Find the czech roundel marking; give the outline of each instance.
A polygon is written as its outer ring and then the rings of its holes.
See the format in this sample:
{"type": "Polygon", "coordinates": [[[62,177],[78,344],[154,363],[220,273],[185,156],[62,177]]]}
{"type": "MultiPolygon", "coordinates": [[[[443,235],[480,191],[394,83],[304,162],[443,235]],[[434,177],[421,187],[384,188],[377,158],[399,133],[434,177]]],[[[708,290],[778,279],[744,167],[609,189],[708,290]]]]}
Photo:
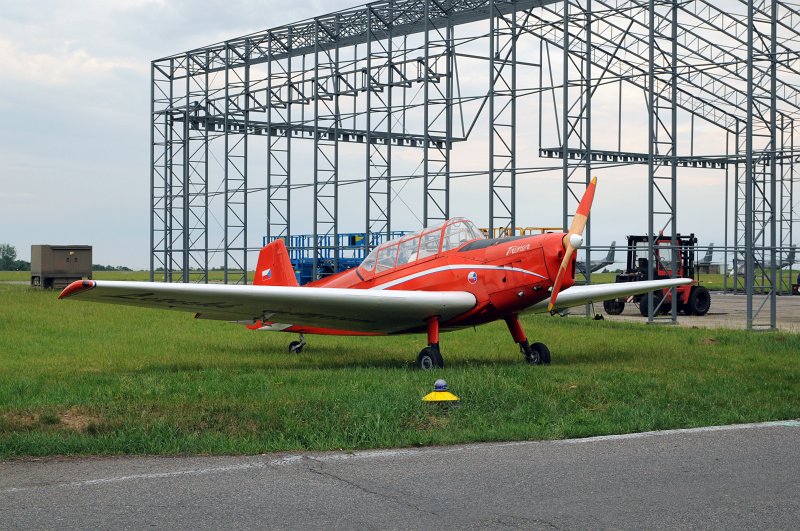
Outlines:
{"type": "Polygon", "coordinates": [[[469,283],[471,284],[475,284],[478,280],[478,276],[476,272],[474,271],[470,271],[467,277],[469,283]]]}
{"type": "Polygon", "coordinates": [[[262,278],[266,277],[266,278],[270,279],[272,275],[271,268],[262,271],[262,278]]]}

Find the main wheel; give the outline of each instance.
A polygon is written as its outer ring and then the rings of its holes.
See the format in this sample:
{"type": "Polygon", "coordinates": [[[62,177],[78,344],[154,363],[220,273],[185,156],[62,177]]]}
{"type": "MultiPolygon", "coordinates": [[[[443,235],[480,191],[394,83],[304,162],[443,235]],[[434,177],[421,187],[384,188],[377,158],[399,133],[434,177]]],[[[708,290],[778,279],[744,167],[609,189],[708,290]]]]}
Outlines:
{"type": "Polygon", "coordinates": [[[298,354],[301,353],[305,345],[302,342],[298,341],[292,341],[289,345],[288,349],[290,353],[294,353],[298,354]]]}
{"type": "Polygon", "coordinates": [[[710,308],[710,293],[708,289],[703,286],[694,286],[691,290],[689,298],[689,309],[691,313],[698,316],[702,316],[706,314],[710,308]]]}
{"type": "Polygon", "coordinates": [[[624,311],[625,303],[617,299],[613,299],[611,300],[607,300],[603,302],[603,307],[605,312],[610,315],[619,315],[624,311]]]}
{"type": "Polygon", "coordinates": [[[431,370],[437,368],[443,368],[443,359],[439,350],[431,347],[427,347],[421,350],[417,358],[417,367],[422,370],[431,370]]]}
{"type": "MultiPolygon", "coordinates": [[[[640,312],[642,316],[647,317],[649,313],[648,294],[646,293],[641,295],[639,305],[640,312]]],[[[653,291],[653,307],[657,309],[663,297],[663,293],[661,290],[653,291]]]]}

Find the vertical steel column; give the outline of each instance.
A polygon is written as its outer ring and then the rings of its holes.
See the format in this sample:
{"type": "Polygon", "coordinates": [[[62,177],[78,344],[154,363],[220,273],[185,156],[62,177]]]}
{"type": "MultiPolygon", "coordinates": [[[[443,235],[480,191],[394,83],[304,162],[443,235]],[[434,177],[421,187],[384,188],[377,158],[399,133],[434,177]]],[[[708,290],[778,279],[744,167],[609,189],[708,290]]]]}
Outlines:
{"type": "Polygon", "coordinates": [[[150,115],[150,209],[149,220],[150,226],[149,267],[149,279],[152,283],[155,279],[156,259],[156,245],[155,236],[156,230],[155,226],[156,222],[156,183],[155,179],[156,169],[155,149],[156,135],[156,124],[157,120],[155,110],[156,99],[155,95],[156,91],[156,69],[155,62],[151,62],[151,88],[150,92],[151,96],[150,115]]]}
{"type": "Polygon", "coordinates": [[[777,0],[770,0],[770,21],[769,80],[770,86],[769,90],[770,96],[769,119],[769,165],[770,169],[769,180],[769,206],[771,210],[768,215],[769,219],[770,247],[769,251],[770,259],[770,269],[769,273],[771,290],[769,295],[770,313],[770,329],[776,329],[777,295],[777,273],[778,265],[776,248],[778,243],[777,235],[778,225],[778,214],[780,210],[777,200],[777,181],[778,177],[776,152],[777,148],[777,104],[776,100],[777,88],[777,0]]]}
{"type": "MultiPolygon", "coordinates": [[[[489,97],[489,225],[492,235],[497,228],[500,236],[515,234],[516,135],[516,107],[517,89],[516,42],[517,30],[516,9],[512,9],[510,22],[497,7],[498,3],[509,5],[508,1],[490,0],[489,97]]],[[[516,1],[509,2],[515,6],[516,1]]]]}
{"type": "Polygon", "coordinates": [[[189,212],[190,204],[190,128],[190,74],[189,53],[184,54],[185,68],[185,80],[183,108],[183,147],[182,198],[182,221],[181,256],[182,269],[181,282],[185,283],[189,282],[190,261],[189,258],[190,240],[189,236],[190,228],[189,212]]]}
{"type": "Polygon", "coordinates": [[[366,120],[365,139],[366,204],[364,252],[368,253],[377,241],[374,235],[383,234],[388,238],[390,231],[391,189],[392,114],[392,97],[394,68],[392,54],[392,24],[384,24],[384,19],[393,20],[393,1],[388,4],[388,13],[384,11],[382,17],[375,12],[372,7],[368,6],[368,29],[366,47],[366,68],[363,72],[363,89],[366,93],[366,105],[365,116],[366,120]],[[382,45],[381,41],[375,32],[385,35],[386,45],[382,45]],[[375,134],[382,130],[386,131],[385,139],[375,134]],[[386,81],[381,80],[381,74],[385,70],[386,81]]]}
{"type": "Polygon", "coordinates": [[[235,44],[226,43],[225,50],[225,148],[226,158],[224,172],[225,207],[224,222],[224,283],[247,284],[247,169],[249,114],[250,99],[249,94],[250,51],[251,43],[247,38],[242,54],[238,51],[235,44]],[[244,68],[244,78],[238,71],[244,68]],[[232,135],[238,135],[233,142],[232,135]]]}
{"type": "MultiPolygon", "coordinates": [[[[671,187],[670,194],[672,211],[670,221],[671,246],[672,250],[671,255],[672,271],[670,276],[676,279],[679,265],[678,261],[677,244],[677,169],[678,162],[677,153],[678,120],[677,115],[678,103],[677,99],[678,87],[677,83],[678,73],[678,2],[672,2],[670,20],[671,34],[670,65],[670,100],[671,114],[670,137],[671,141],[670,152],[670,171],[671,187]]],[[[670,314],[673,323],[677,323],[678,303],[677,288],[671,288],[671,305],[670,314]]],[[[692,114],[692,136],[694,133],[694,114],[692,114]]],[[[693,150],[693,136],[692,138],[692,152],[693,150]]]]}
{"type": "Polygon", "coordinates": [[[754,102],[753,98],[754,76],[753,66],[754,54],[754,9],[753,0],[748,0],[747,9],[748,14],[747,33],[747,61],[746,65],[747,85],[746,95],[747,103],[745,141],[745,192],[744,196],[745,204],[745,281],[746,303],[746,324],[748,329],[753,329],[753,304],[754,270],[753,248],[754,244],[753,233],[754,226],[753,205],[753,114],[754,102]]]}
{"type": "Polygon", "coordinates": [[[730,132],[726,132],[725,157],[728,162],[725,167],[724,203],[724,248],[722,265],[721,270],[723,274],[723,292],[727,292],[728,288],[728,275],[727,270],[729,246],[729,212],[730,164],[730,132]]]}
{"type": "Polygon", "coordinates": [[[184,218],[185,230],[184,241],[186,242],[184,268],[184,282],[189,282],[194,275],[196,282],[208,283],[208,173],[209,126],[206,121],[208,100],[208,51],[187,53],[186,95],[184,104],[186,145],[185,161],[186,197],[184,218]]]}
{"type": "Polygon", "coordinates": [[[570,195],[569,182],[569,115],[568,111],[569,107],[569,60],[570,40],[569,27],[569,10],[570,4],[569,0],[564,0],[563,5],[562,31],[563,39],[563,60],[562,67],[563,78],[562,83],[563,87],[562,108],[562,129],[563,133],[562,142],[562,223],[564,232],[569,231],[569,204],[568,200],[570,195]]]}
{"type": "MultiPolygon", "coordinates": [[[[592,65],[594,61],[592,53],[592,23],[593,19],[592,6],[592,0],[587,0],[585,28],[584,83],[585,98],[583,114],[584,118],[583,139],[585,150],[584,164],[585,168],[585,183],[588,188],[592,178],[592,96],[594,89],[592,75],[592,65]]],[[[591,234],[591,219],[588,219],[585,229],[585,243],[584,247],[585,279],[586,284],[591,284],[591,247],[592,243],[591,234]]],[[[587,317],[592,317],[592,305],[588,303],[585,307],[585,313],[587,317]]]]}
{"type": "Polygon", "coordinates": [[[183,156],[184,142],[182,121],[176,119],[180,114],[180,96],[175,95],[180,64],[174,57],[170,62],[171,79],[170,86],[169,107],[167,114],[168,133],[167,138],[167,190],[166,215],[167,225],[165,229],[167,245],[166,249],[167,275],[167,282],[173,282],[173,272],[182,271],[183,267],[178,257],[183,258],[182,246],[183,240],[183,195],[182,191],[184,160],[183,156]]]}
{"type": "MultiPolygon", "coordinates": [[[[591,1],[588,1],[585,8],[576,2],[570,5],[570,0],[565,0],[563,10],[562,27],[564,56],[562,65],[563,73],[562,126],[563,131],[562,150],[562,161],[563,209],[562,220],[565,232],[569,228],[570,222],[588,183],[591,179],[591,136],[589,132],[591,116],[591,95],[593,91],[591,76],[591,1]],[[577,22],[582,15],[584,23],[570,26],[570,17],[577,22]],[[570,92],[573,88],[577,89],[577,93],[570,99],[570,92]],[[570,16],[570,7],[576,8],[570,16]],[[570,35],[570,28],[576,35],[570,35]],[[574,71],[576,78],[571,77],[574,71]],[[579,172],[582,167],[585,171],[579,172]]],[[[586,225],[588,234],[591,221],[586,225]]]]}
{"type": "MultiPolygon", "coordinates": [[[[580,3],[567,0],[564,4],[562,16],[563,52],[563,86],[562,119],[563,138],[562,143],[562,192],[563,210],[562,219],[564,230],[568,230],[580,200],[592,177],[591,97],[595,88],[592,77],[592,41],[593,27],[592,0],[587,0],[584,8],[580,3]],[[575,94],[570,99],[570,89],[577,89],[575,94]],[[570,18],[577,22],[570,28],[570,18]],[[570,7],[576,10],[570,16],[570,7]],[[574,80],[570,73],[575,73],[574,80]],[[574,32],[574,36],[570,34],[570,30],[574,32]]],[[[584,261],[586,265],[584,278],[586,283],[590,283],[591,275],[590,265],[591,257],[591,216],[585,229],[584,261]]],[[[586,316],[591,316],[591,305],[587,304],[584,311],[586,316]]]]}
{"type": "Polygon", "coordinates": [[[775,14],[776,2],[767,0],[747,0],[747,107],[745,189],[745,287],[747,295],[747,328],[764,327],[774,328],[776,324],[776,272],[777,266],[775,248],[777,244],[777,191],[775,186],[777,178],[775,152],[777,148],[776,124],[777,114],[776,88],[777,66],[776,50],[777,30],[775,14]],[[769,308],[769,323],[757,319],[765,307],[769,308]],[[768,69],[757,68],[755,63],[769,60],[770,64],[768,69]],[[764,296],[756,307],[754,299],[756,292],[764,296]],[[764,30],[765,23],[769,23],[769,30],[764,30]]]}
{"type": "Polygon", "coordinates": [[[270,32],[268,36],[268,48],[270,55],[267,64],[267,128],[268,132],[267,155],[267,242],[277,238],[283,238],[287,245],[291,245],[290,239],[291,227],[290,223],[291,175],[292,103],[293,99],[291,57],[285,59],[287,67],[283,67],[282,59],[275,59],[271,56],[278,50],[292,52],[292,31],[289,27],[287,40],[284,44],[270,32]]]}
{"type": "Polygon", "coordinates": [[[338,152],[340,112],[339,107],[339,44],[334,40],[332,57],[330,47],[320,43],[320,35],[338,35],[338,17],[336,27],[332,30],[321,26],[319,19],[315,20],[313,97],[314,103],[314,201],[313,217],[314,221],[313,246],[313,275],[315,279],[337,272],[339,259],[338,223],[338,152]],[[320,75],[321,67],[325,68],[325,75],[320,75]],[[323,58],[325,63],[321,64],[323,58]]]}
{"type": "Polygon", "coordinates": [[[732,262],[733,266],[733,290],[735,294],[740,290],[746,294],[746,277],[745,272],[746,262],[745,253],[746,231],[746,179],[747,171],[746,148],[747,144],[746,119],[743,125],[741,121],[737,122],[735,139],[736,155],[734,164],[736,180],[734,191],[734,200],[735,204],[734,215],[734,239],[735,245],[732,262]]]}
{"type": "Polygon", "coordinates": [[[424,193],[423,222],[425,226],[447,219],[449,215],[450,154],[452,133],[452,104],[447,95],[452,95],[453,29],[450,17],[451,0],[447,0],[443,5],[425,0],[424,45],[424,56],[419,59],[417,81],[423,83],[423,115],[425,127],[423,134],[424,193]],[[445,35],[433,22],[434,17],[446,19],[445,35]],[[444,74],[438,71],[439,62],[443,58],[445,63],[444,74]],[[432,44],[441,47],[441,52],[432,55],[432,44]],[[440,82],[443,77],[445,82],[444,92],[440,87],[440,82]],[[431,32],[438,38],[431,42],[431,32]],[[436,8],[436,12],[431,12],[432,7],[436,8]]]}
{"type": "MultiPolygon", "coordinates": [[[[654,246],[656,234],[656,217],[660,217],[658,229],[658,234],[669,228],[671,235],[670,263],[672,270],[670,276],[675,278],[677,270],[676,212],[677,184],[676,136],[677,130],[677,86],[676,82],[677,68],[676,56],[677,52],[677,10],[674,2],[667,15],[656,15],[656,0],[649,0],[648,63],[647,99],[648,105],[648,234],[650,238],[648,244],[648,279],[653,280],[662,248],[657,257],[654,246]],[[668,73],[669,80],[660,79],[656,74],[657,67],[660,72],[668,73]],[[669,120],[665,119],[665,113],[669,111],[669,120]],[[669,167],[666,175],[665,165],[669,167]],[[670,32],[665,36],[665,29],[670,32]],[[665,47],[663,41],[670,45],[665,47]]],[[[648,295],[648,323],[652,323],[659,308],[654,307],[652,291],[648,295]]],[[[677,298],[672,296],[671,322],[675,323],[677,316],[677,298]]]]}

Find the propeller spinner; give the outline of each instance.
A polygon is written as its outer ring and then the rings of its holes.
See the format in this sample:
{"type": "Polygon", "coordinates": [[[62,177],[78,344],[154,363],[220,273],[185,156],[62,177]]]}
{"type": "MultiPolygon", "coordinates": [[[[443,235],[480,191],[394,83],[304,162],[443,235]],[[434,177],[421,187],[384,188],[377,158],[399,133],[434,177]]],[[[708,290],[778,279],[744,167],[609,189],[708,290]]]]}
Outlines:
{"type": "Polygon", "coordinates": [[[583,232],[587,222],[595,191],[597,178],[593,177],[592,181],[588,185],[575,214],[569,231],[563,238],[562,243],[565,249],[565,254],[559,269],[553,286],[551,298],[548,307],[548,311],[552,311],[555,305],[567,267],[574,251],[582,246],[583,240],[583,232]]]}

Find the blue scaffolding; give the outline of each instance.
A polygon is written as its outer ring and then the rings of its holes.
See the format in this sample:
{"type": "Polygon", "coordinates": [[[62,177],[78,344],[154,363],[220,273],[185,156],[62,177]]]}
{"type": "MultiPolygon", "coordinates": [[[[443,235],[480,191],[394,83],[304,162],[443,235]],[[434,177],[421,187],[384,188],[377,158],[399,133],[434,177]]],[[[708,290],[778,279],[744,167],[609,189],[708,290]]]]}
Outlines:
{"type": "MultiPolygon", "coordinates": [[[[318,266],[318,276],[322,278],[331,274],[358,266],[365,257],[368,248],[372,249],[386,241],[400,237],[409,233],[408,231],[393,231],[389,233],[371,233],[369,246],[365,245],[367,237],[365,232],[351,233],[341,233],[336,236],[336,241],[334,245],[334,235],[319,235],[317,245],[319,259],[318,266]],[[338,250],[338,263],[336,257],[338,250]]],[[[313,235],[309,234],[290,235],[287,242],[284,237],[290,258],[298,283],[302,285],[314,280],[314,254],[313,235]]],[[[266,245],[278,238],[274,237],[268,240],[265,235],[262,239],[262,244],[266,245]]]]}

